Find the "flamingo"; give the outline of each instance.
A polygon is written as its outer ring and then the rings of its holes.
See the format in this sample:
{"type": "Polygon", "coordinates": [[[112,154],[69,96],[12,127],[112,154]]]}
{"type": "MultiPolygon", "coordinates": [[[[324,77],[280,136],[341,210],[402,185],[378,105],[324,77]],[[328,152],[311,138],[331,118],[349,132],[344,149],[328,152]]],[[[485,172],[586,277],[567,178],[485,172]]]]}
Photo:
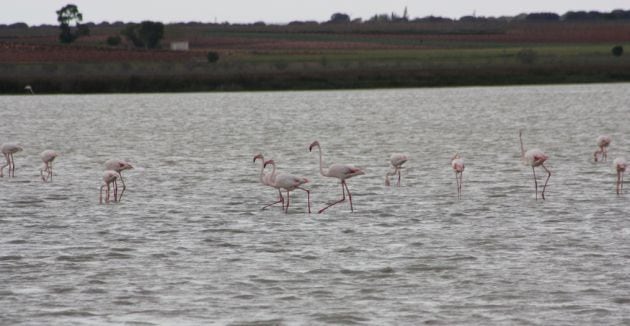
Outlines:
{"type": "Polygon", "coordinates": [[[623,158],[616,158],[613,162],[613,166],[615,167],[617,174],[616,191],[617,195],[621,194],[623,190],[623,175],[625,171],[627,166],[627,161],[623,158]]]}
{"type": "Polygon", "coordinates": [[[523,162],[532,167],[534,177],[536,196],[536,200],[538,195],[537,186],[537,181],[535,171],[535,167],[541,166],[548,174],[548,176],[543,187],[541,195],[543,200],[545,200],[544,193],[548,182],[551,176],[551,172],[544,166],[544,162],[549,158],[544,152],[536,148],[525,151],[522,140],[522,130],[519,130],[519,135],[521,150],[521,158],[523,162]]]}
{"type": "Polygon", "coordinates": [[[56,151],[52,150],[45,150],[40,154],[43,164],[40,169],[40,173],[43,182],[48,182],[49,179],[52,182],[53,171],[52,170],[52,163],[59,154],[56,151]],[[48,172],[47,173],[46,177],[44,177],[44,172],[48,172]]]}
{"type": "Polygon", "coordinates": [[[353,210],[352,197],[345,180],[358,175],[363,175],[364,173],[362,170],[351,165],[345,164],[334,164],[330,165],[327,171],[324,171],[322,157],[322,151],[320,145],[318,141],[314,141],[309,147],[309,151],[312,151],[313,147],[317,147],[319,151],[319,155],[320,171],[321,175],[328,177],[333,177],[338,179],[341,181],[342,193],[342,199],[339,200],[321,209],[318,213],[321,213],[325,210],[332,206],[345,201],[345,191],[347,191],[351,209],[351,213],[353,210]]]}
{"type": "Polygon", "coordinates": [[[600,135],[597,139],[597,144],[599,148],[599,150],[595,151],[594,154],[594,161],[598,163],[598,155],[601,154],[602,158],[602,162],[605,162],[607,159],[607,149],[611,142],[612,141],[610,137],[606,135],[600,135]]]}
{"type": "Polygon", "coordinates": [[[13,143],[5,143],[0,146],[0,151],[4,156],[6,160],[6,164],[2,165],[0,168],[0,177],[3,177],[3,169],[8,166],[9,167],[8,172],[8,177],[15,177],[15,168],[13,154],[19,152],[23,150],[23,148],[17,144],[13,143]]]}
{"type": "Polygon", "coordinates": [[[254,164],[258,158],[261,160],[260,182],[264,185],[272,187],[278,189],[279,196],[279,200],[263,207],[262,210],[270,206],[274,205],[278,203],[282,203],[283,211],[284,209],[284,199],[281,190],[273,184],[272,179],[275,173],[275,164],[273,164],[273,168],[274,168],[273,172],[268,174],[264,174],[265,165],[264,167],[265,161],[263,155],[259,153],[253,159],[254,164]]]}
{"type": "Polygon", "coordinates": [[[287,194],[285,213],[288,213],[288,210],[290,202],[290,191],[297,189],[301,189],[307,193],[307,197],[308,213],[311,214],[310,199],[310,191],[300,186],[310,181],[306,178],[291,174],[283,173],[275,174],[275,160],[268,160],[263,164],[263,169],[269,164],[273,165],[274,171],[271,175],[270,181],[275,188],[286,190],[287,194]]]}
{"type": "Polygon", "coordinates": [[[115,159],[110,159],[105,162],[105,170],[111,170],[117,172],[119,175],[120,180],[122,184],[122,190],[120,195],[117,199],[117,183],[114,192],[114,201],[120,201],[123,195],[126,188],[122,175],[122,171],[127,170],[133,169],[133,166],[127,162],[123,160],[115,159]]]}
{"type": "Polygon", "coordinates": [[[394,169],[394,171],[391,171],[386,174],[385,179],[385,185],[390,187],[390,183],[389,176],[392,176],[398,174],[398,179],[397,186],[401,187],[400,186],[401,176],[400,170],[402,169],[402,165],[408,160],[408,156],[404,154],[397,153],[393,153],[390,158],[390,162],[394,169]]]}
{"type": "Polygon", "coordinates": [[[110,192],[110,184],[113,184],[114,192],[114,198],[116,197],[116,193],[117,187],[116,181],[120,175],[119,173],[113,170],[107,170],[103,172],[102,179],[103,179],[103,183],[100,188],[99,203],[102,204],[103,202],[102,196],[103,188],[107,186],[105,202],[109,204],[110,192]]]}
{"type": "Polygon", "coordinates": [[[457,184],[458,198],[461,199],[461,192],[463,181],[463,173],[465,168],[463,159],[457,152],[453,157],[451,161],[451,164],[453,169],[455,173],[456,182],[457,184]]]}
{"type": "Polygon", "coordinates": [[[34,95],[34,91],[32,87],[30,86],[32,85],[26,85],[24,89],[30,93],[32,95],[34,95]]]}

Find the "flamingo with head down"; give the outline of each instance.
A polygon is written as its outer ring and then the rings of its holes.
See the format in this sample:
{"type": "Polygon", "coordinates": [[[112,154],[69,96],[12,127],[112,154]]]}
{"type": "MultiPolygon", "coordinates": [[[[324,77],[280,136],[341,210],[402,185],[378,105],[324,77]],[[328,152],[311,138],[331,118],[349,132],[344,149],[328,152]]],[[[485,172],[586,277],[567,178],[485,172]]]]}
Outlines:
{"type": "Polygon", "coordinates": [[[623,190],[623,175],[625,171],[627,166],[627,161],[623,158],[617,158],[613,161],[613,165],[616,170],[617,174],[616,191],[617,195],[621,194],[623,190]]]}
{"type": "Polygon", "coordinates": [[[127,170],[133,169],[133,166],[129,163],[123,160],[117,159],[111,159],[106,161],[104,165],[106,171],[110,170],[118,172],[120,180],[122,184],[122,190],[120,195],[117,199],[117,183],[114,192],[114,201],[121,201],[123,195],[126,188],[122,175],[122,171],[127,170]]]}
{"type": "Polygon", "coordinates": [[[385,184],[386,186],[390,186],[390,182],[389,177],[397,174],[398,175],[398,179],[397,186],[400,187],[401,179],[401,174],[400,170],[404,167],[401,166],[408,161],[408,156],[404,154],[397,153],[393,153],[390,158],[390,162],[394,170],[387,173],[385,177],[385,184]]]}
{"type": "Polygon", "coordinates": [[[535,171],[535,167],[541,166],[548,174],[547,178],[543,187],[541,195],[543,200],[546,200],[544,195],[547,184],[551,176],[551,172],[544,166],[544,162],[549,158],[544,152],[536,148],[525,151],[522,140],[522,130],[519,130],[519,136],[521,148],[521,158],[523,162],[532,167],[533,174],[535,183],[536,199],[537,199],[538,191],[537,181],[535,171]]]}
{"type": "Polygon", "coordinates": [[[342,197],[340,200],[336,201],[321,209],[318,213],[321,213],[330,207],[337,204],[345,201],[345,192],[347,191],[351,209],[353,212],[352,196],[350,192],[346,183],[346,179],[356,176],[365,174],[361,169],[360,169],[348,164],[333,164],[328,167],[328,170],[324,170],[323,165],[322,155],[322,151],[320,145],[318,141],[314,141],[309,147],[309,151],[312,151],[313,147],[317,147],[319,151],[319,158],[320,172],[323,176],[336,178],[341,181],[342,193],[342,197]]]}
{"type": "Polygon", "coordinates": [[[53,171],[53,167],[52,163],[59,154],[53,150],[44,150],[40,155],[41,159],[43,163],[40,169],[40,174],[43,182],[52,181],[53,171]],[[44,176],[44,172],[46,172],[46,176],[44,176]]]}
{"type": "Polygon", "coordinates": [[[597,144],[599,148],[598,150],[594,152],[594,161],[598,163],[598,155],[601,155],[603,163],[607,160],[607,149],[611,142],[611,137],[610,137],[606,135],[600,135],[597,139],[597,144]]]}
{"type": "Polygon", "coordinates": [[[15,167],[13,155],[14,154],[23,150],[23,149],[20,145],[13,143],[5,143],[0,146],[0,151],[4,156],[6,160],[6,164],[2,165],[0,168],[0,177],[3,177],[3,169],[8,166],[8,177],[15,177],[15,167]]]}
{"type": "Polygon", "coordinates": [[[458,194],[458,198],[461,199],[462,186],[463,182],[463,173],[465,168],[463,158],[457,153],[456,153],[451,160],[451,164],[455,174],[456,181],[458,194]]]}

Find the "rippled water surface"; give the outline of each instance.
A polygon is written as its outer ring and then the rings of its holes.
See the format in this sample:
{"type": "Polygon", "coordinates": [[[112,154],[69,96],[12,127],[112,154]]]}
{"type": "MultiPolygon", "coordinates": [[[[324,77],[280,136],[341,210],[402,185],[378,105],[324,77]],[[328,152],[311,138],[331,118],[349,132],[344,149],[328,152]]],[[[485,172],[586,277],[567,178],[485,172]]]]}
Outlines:
{"type": "Polygon", "coordinates": [[[605,85],[254,93],[31,96],[0,96],[0,142],[19,141],[25,150],[15,155],[17,178],[0,180],[0,324],[261,324],[568,324],[630,324],[630,194],[615,196],[612,163],[592,163],[598,134],[610,134],[613,140],[608,157],[630,156],[630,84],[605,85]],[[260,164],[251,162],[257,151],[275,160],[280,170],[309,177],[314,213],[307,214],[304,192],[294,192],[288,215],[278,207],[261,211],[278,193],[258,183],[260,164]],[[319,215],[315,211],[341,196],[338,180],[319,176],[317,154],[308,152],[308,144],[317,139],[321,143],[325,162],[352,163],[367,173],[349,180],[356,212],[344,202],[319,215]],[[128,189],[121,204],[98,205],[103,161],[122,157],[136,167],[124,173],[128,189]],[[526,148],[539,147],[549,155],[548,166],[553,171],[544,201],[535,199],[531,168],[519,163],[518,128],[523,128],[526,148]],[[390,153],[409,153],[401,188],[383,186],[390,153]],[[53,183],[43,184],[39,178],[39,153],[45,149],[59,150],[53,183]],[[462,199],[458,201],[450,159],[458,151],[466,161],[462,199]]]}

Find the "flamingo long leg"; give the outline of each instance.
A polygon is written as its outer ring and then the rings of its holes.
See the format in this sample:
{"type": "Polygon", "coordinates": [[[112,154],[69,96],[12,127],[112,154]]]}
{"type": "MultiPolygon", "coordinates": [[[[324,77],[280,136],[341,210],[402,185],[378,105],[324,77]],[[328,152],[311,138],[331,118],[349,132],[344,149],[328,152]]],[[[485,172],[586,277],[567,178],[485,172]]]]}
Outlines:
{"type": "Polygon", "coordinates": [[[345,201],[345,196],[344,181],[341,182],[342,192],[342,199],[341,199],[337,201],[332,203],[318,211],[318,214],[321,213],[330,207],[342,202],[345,201]]]}
{"type": "Polygon", "coordinates": [[[49,181],[52,182],[53,172],[53,163],[51,162],[49,162],[49,172],[48,170],[49,176],[49,181]]]}
{"type": "Polygon", "coordinates": [[[348,188],[347,184],[344,179],[344,181],[342,181],[342,185],[346,187],[345,188],[348,193],[349,203],[350,201],[351,212],[353,212],[353,209],[352,196],[348,188]]]}
{"type": "Polygon", "coordinates": [[[620,189],[621,177],[621,171],[617,171],[616,189],[616,193],[619,197],[620,193],[620,189]]]}
{"type": "Polygon", "coordinates": [[[400,168],[395,169],[397,170],[398,174],[398,181],[397,186],[400,187],[401,183],[401,173],[400,168]]]}
{"type": "MultiPolygon", "coordinates": [[[[47,181],[43,174],[44,170],[40,170],[40,175],[42,179],[43,182],[46,182],[47,181]]],[[[46,170],[47,172],[47,169],[46,170]]]]}
{"type": "Polygon", "coordinates": [[[308,211],[309,215],[311,213],[310,196],[310,191],[304,188],[298,187],[296,188],[299,189],[300,189],[306,192],[307,194],[307,199],[308,211]]]}
{"type": "Polygon", "coordinates": [[[9,165],[9,159],[7,154],[4,154],[6,160],[6,164],[5,164],[1,166],[0,167],[0,177],[4,176],[3,175],[3,169],[9,165]]]}
{"type": "Polygon", "coordinates": [[[121,201],[123,195],[125,190],[126,190],[126,186],[124,182],[124,180],[121,173],[119,173],[121,182],[122,184],[122,190],[120,195],[118,199],[118,201],[121,201]]]}
{"type": "Polygon", "coordinates": [[[461,171],[460,174],[459,191],[460,195],[460,199],[461,199],[461,195],[463,184],[463,171],[461,171]]]}
{"type": "Polygon", "coordinates": [[[456,186],[458,193],[458,199],[459,197],[459,180],[458,173],[457,171],[453,172],[455,173],[456,185],[456,186]]]}
{"type": "Polygon", "coordinates": [[[263,210],[270,206],[274,205],[278,203],[282,203],[282,208],[284,211],[284,199],[280,190],[278,190],[279,194],[279,200],[270,204],[266,205],[261,208],[261,210],[263,210]]]}
{"type": "Polygon", "coordinates": [[[537,181],[536,177],[535,170],[534,166],[532,164],[532,168],[534,179],[535,185],[536,199],[537,201],[537,193],[538,195],[537,188],[537,181]]]}
{"type": "Polygon", "coordinates": [[[545,164],[541,164],[541,165],[546,172],[548,173],[548,177],[547,177],[544,185],[543,188],[541,195],[543,200],[545,200],[545,199],[544,195],[545,191],[548,181],[549,180],[551,176],[551,172],[543,165],[545,164]]]}
{"type": "Polygon", "coordinates": [[[114,202],[117,202],[117,179],[114,179],[113,186],[112,185],[114,197],[114,202]]]}
{"type": "Polygon", "coordinates": [[[287,203],[285,210],[285,214],[288,213],[288,210],[290,202],[290,193],[287,189],[287,199],[286,203],[287,203]]]}
{"type": "Polygon", "coordinates": [[[9,177],[14,177],[14,165],[13,154],[9,153],[9,177]]]}

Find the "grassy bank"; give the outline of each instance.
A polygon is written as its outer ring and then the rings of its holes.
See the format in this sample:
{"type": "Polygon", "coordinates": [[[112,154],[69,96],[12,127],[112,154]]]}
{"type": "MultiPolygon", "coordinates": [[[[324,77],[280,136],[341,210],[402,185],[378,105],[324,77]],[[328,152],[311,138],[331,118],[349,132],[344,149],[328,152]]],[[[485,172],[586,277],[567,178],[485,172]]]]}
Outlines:
{"type": "Polygon", "coordinates": [[[50,30],[30,31],[27,35],[0,46],[0,93],[24,93],[24,85],[31,85],[37,93],[175,92],[182,91],[332,89],[445,86],[613,82],[630,81],[630,55],[612,56],[611,47],[622,44],[630,52],[630,23],[604,24],[540,24],[461,25],[443,24],[404,26],[363,27],[359,30],[322,26],[276,27],[170,26],[164,44],[171,40],[189,40],[191,49],[187,52],[135,50],[125,46],[107,48],[102,45],[103,38],[116,31],[111,28],[95,31],[91,37],[70,46],[59,46],[50,30]],[[220,60],[214,63],[206,62],[207,51],[219,52],[220,60]]]}

